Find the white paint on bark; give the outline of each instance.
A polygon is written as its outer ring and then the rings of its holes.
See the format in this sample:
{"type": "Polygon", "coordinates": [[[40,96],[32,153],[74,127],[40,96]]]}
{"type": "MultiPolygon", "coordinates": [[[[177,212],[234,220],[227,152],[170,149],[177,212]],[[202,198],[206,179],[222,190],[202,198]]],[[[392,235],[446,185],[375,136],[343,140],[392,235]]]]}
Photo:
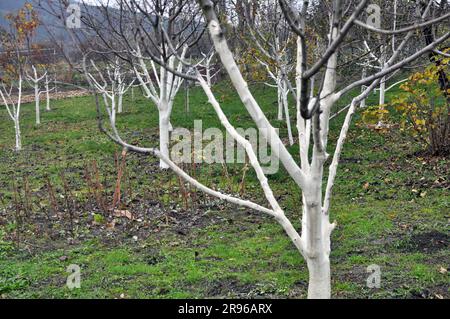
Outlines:
{"type": "Polygon", "coordinates": [[[21,133],[20,126],[20,116],[22,93],[22,88],[23,80],[21,75],[19,75],[18,84],[17,101],[14,100],[13,95],[13,91],[14,87],[12,84],[9,90],[7,89],[5,84],[3,83],[0,84],[0,96],[4,105],[5,105],[8,114],[14,124],[15,134],[15,151],[21,151],[22,149],[21,133]]]}
{"type": "MultiPolygon", "coordinates": [[[[165,67],[159,67],[159,73],[158,68],[152,60],[148,61],[149,65],[146,62],[138,46],[134,54],[138,61],[134,69],[137,79],[144,91],[146,97],[156,105],[159,113],[159,123],[160,151],[165,157],[169,157],[169,145],[170,133],[173,129],[170,119],[175,98],[179,91],[183,83],[184,79],[169,72],[165,67]],[[151,71],[153,76],[149,75],[151,71]]],[[[168,61],[168,67],[180,73],[183,69],[183,63],[177,60],[176,56],[172,55],[168,61]]],[[[185,46],[179,58],[183,61],[185,57],[189,47],[185,46]]],[[[160,160],[160,169],[168,169],[169,167],[165,161],[160,160]]]]}
{"type": "Polygon", "coordinates": [[[45,71],[43,75],[39,76],[36,68],[33,64],[32,67],[32,72],[31,76],[28,72],[25,73],[28,83],[34,88],[35,102],[35,119],[36,125],[40,125],[41,123],[40,110],[40,96],[42,92],[40,89],[40,82],[47,76],[47,72],[45,71]]]}

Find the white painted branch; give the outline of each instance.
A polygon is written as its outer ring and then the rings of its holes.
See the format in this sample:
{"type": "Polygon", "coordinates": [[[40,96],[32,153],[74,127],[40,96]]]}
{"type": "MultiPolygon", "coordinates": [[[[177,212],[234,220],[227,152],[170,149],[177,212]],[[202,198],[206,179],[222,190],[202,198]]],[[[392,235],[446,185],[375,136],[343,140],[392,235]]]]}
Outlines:
{"type": "Polygon", "coordinates": [[[275,130],[270,123],[249,90],[247,84],[242,75],[224,38],[223,33],[218,22],[214,19],[211,19],[208,27],[215,47],[224,67],[229,75],[234,87],[263,136],[270,143],[273,153],[279,158],[290,175],[294,179],[298,185],[306,186],[304,173],[296,163],[277,135],[275,130]],[[278,138],[269,138],[275,136],[278,138]]]}
{"type": "Polygon", "coordinates": [[[18,98],[16,103],[12,98],[13,86],[12,84],[10,90],[7,90],[4,83],[1,84],[0,89],[0,95],[8,113],[10,117],[14,124],[15,134],[15,151],[21,151],[22,147],[21,137],[20,122],[20,116],[22,93],[22,88],[23,80],[21,75],[19,75],[18,84],[18,98]]]}
{"type": "MultiPolygon", "coordinates": [[[[299,146],[300,154],[301,166],[304,171],[308,172],[310,168],[309,157],[308,159],[310,128],[310,120],[306,120],[301,116],[300,107],[301,105],[300,94],[297,94],[296,102],[297,118],[297,128],[299,136],[299,146]]],[[[302,41],[299,36],[297,39],[296,80],[297,92],[301,92],[303,71],[302,64],[302,41]]],[[[315,99],[310,99],[310,103],[315,103],[315,99]]]]}
{"type": "Polygon", "coordinates": [[[32,64],[33,75],[29,75],[26,70],[25,72],[26,78],[29,83],[34,87],[35,101],[35,109],[36,125],[40,125],[41,121],[40,114],[40,95],[42,92],[40,91],[40,87],[39,83],[47,76],[47,72],[45,72],[42,76],[38,76],[36,67],[32,64]]]}
{"type": "MultiPolygon", "coordinates": [[[[386,87],[384,91],[387,92],[396,86],[409,80],[408,79],[408,78],[401,80],[391,85],[387,88],[386,87]]],[[[380,89],[376,89],[374,90],[378,90],[380,89]]]]}
{"type": "Polygon", "coordinates": [[[288,133],[289,144],[291,147],[294,143],[294,141],[291,126],[291,122],[289,113],[288,96],[289,90],[288,90],[286,81],[284,80],[282,84],[283,89],[282,98],[282,103],[284,107],[284,111],[286,122],[288,133]]]}
{"type": "Polygon", "coordinates": [[[50,81],[48,75],[48,73],[45,77],[45,84],[46,102],[46,111],[51,111],[50,102],[50,91],[51,91],[56,88],[54,88],[50,89],[49,84],[50,86],[50,81]]]}
{"type": "Polygon", "coordinates": [[[198,80],[205,93],[208,98],[209,102],[213,107],[221,123],[225,128],[226,130],[245,150],[249,159],[249,163],[251,164],[255,171],[258,179],[266,197],[273,210],[274,211],[280,214],[284,214],[275,197],[269,185],[266,177],[250,142],[238,133],[236,129],[231,125],[226,116],[223,112],[217,100],[212,92],[210,87],[206,81],[199,74],[198,80]]]}

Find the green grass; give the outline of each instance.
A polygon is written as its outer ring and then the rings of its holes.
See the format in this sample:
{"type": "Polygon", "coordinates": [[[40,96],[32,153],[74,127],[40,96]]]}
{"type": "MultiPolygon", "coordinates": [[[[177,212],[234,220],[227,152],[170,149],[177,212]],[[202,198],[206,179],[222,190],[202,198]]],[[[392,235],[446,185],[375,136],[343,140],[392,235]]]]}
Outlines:
{"type": "MultiPolygon", "coordinates": [[[[273,220],[230,205],[215,204],[194,213],[184,210],[177,177],[172,174],[155,171],[157,160],[132,154],[127,159],[128,175],[123,191],[129,197],[122,207],[142,215],[150,231],[141,236],[139,222],[131,222],[107,238],[105,228],[112,218],[88,203],[87,187],[83,180],[83,173],[86,163],[96,160],[110,201],[115,181],[114,153],[120,149],[97,130],[95,106],[90,96],[53,101],[53,111],[42,113],[42,125],[36,128],[32,104],[24,105],[22,115],[23,152],[17,154],[12,151],[14,134],[12,124],[2,108],[0,115],[0,210],[0,292],[0,296],[7,298],[118,298],[123,294],[128,298],[273,297],[302,298],[306,296],[307,272],[304,262],[282,230],[273,220]],[[45,181],[46,175],[55,185],[57,196],[64,195],[59,173],[63,170],[71,184],[71,191],[79,204],[75,229],[69,231],[63,197],[57,197],[62,211],[58,217],[47,219],[49,203],[45,181]],[[23,176],[28,178],[34,202],[32,215],[15,218],[13,180],[23,190],[23,176]],[[81,266],[81,289],[69,290],[66,286],[67,268],[71,263],[81,266]],[[180,211],[178,223],[155,218],[157,208],[149,202],[162,202],[165,212],[180,211]],[[198,226],[186,226],[196,215],[205,215],[206,222],[198,226]],[[178,227],[185,227],[189,230],[180,234],[178,227]],[[135,233],[139,235],[137,241],[132,238],[135,233]]],[[[439,271],[450,263],[448,251],[440,246],[433,249],[433,234],[447,234],[449,210],[448,187],[434,187],[436,180],[444,178],[448,172],[448,161],[444,159],[425,160],[411,156],[419,147],[404,140],[395,132],[381,134],[368,130],[360,124],[359,112],[355,118],[343,153],[333,197],[331,218],[339,223],[332,237],[333,296],[339,298],[448,297],[448,275],[439,271]],[[382,286],[379,290],[366,288],[366,267],[371,264],[379,264],[382,271],[382,286]],[[420,242],[413,239],[419,234],[431,234],[420,242]]],[[[145,146],[157,146],[157,114],[155,106],[140,96],[134,102],[128,95],[125,100],[125,113],[118,116],[118,127],[127,141],[145,146]]],[[[201,90],[191,89],[191,113],[185,114],[183,94],[177,98],[172,119],[174,127],[194,128],[194,119],[203,119],[203,128],[222,126],[201,90]]],[[[300,191],[282,168],[279,173],[268,178],[282,206],[298,228],[300,217],[300,191]]],[[[250,117],[228,83],[213,88],[232,124],[244,128],[253,127],[250,117]]],[[[282,136],[286,136],[285,124],[276,120],[276,91],[258,86],[251,89],[275,127],[280,127],[282,136]]],[[[200,180],[212,187],[226,189],[229,185],[221,166],[202,166],[198,168],[200,180]]],[[[264,204],[263,195],[253,172],[247,174],[245,196],[264,204]]],[[[235,192],[238,188],[242,175],[242,165],[231,165],[229,170],[235,192]]],[[[342,115],[331,123],[330,142],[332,151],[343,119],[342,115]]],[[[371,95],[367,105],[376,103],[378,97],[371,95]]],[[[393,89],[387,96],[388,100],[397,92],[393,89]]],[[[298,147],[289,149],[297,157],[298,147]]],[[[345,107],[348,97],[339,104],[345,107]]]]}

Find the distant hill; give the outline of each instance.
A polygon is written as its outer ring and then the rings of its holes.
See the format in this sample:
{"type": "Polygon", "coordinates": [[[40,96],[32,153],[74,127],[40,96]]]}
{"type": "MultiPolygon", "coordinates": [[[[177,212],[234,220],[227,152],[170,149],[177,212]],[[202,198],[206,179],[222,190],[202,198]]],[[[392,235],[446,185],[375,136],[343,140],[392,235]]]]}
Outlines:
{"type": "Polygon", "coordinates": [[[1,0],[0,3],[0,25],[5,26],[7,23],[4,17],[9,13],[16,11],[22,7],[28,1],[26,0],[1,0]]]}
{"type": "Polygon", "coordinates": [[[7,12],[11,11],[16,10],[21,7],[25,4],[26,0],[2,0],[0,3],[0,12],[4,12],[3,11],[7,12]]]}
{"type": "MultiPolygon", "coordinates": [[[[54,17],[48,13],[42,10],[35,4],[33,0],[0,0],[0,26],[4,27],[8,25],[8,21],[4,18],[7,14],[15,12],[22,8],[26,2],[32,3],[39,14],[39,17],[43,24],[45,24],[49,26],[54,25],[60,25],[60,22],[54,17]]],[[[42,26],[37,29],[37,41],[44,41],[48,39],[48,33],[46,29],[42,26]]],[[[61,32],[53,32],[56,30],[52,30],[52,33],[57,34],[61,34],[61,32]]],[[[73,2],[77,2],[74,0],[70,1],[73,2]]]]}

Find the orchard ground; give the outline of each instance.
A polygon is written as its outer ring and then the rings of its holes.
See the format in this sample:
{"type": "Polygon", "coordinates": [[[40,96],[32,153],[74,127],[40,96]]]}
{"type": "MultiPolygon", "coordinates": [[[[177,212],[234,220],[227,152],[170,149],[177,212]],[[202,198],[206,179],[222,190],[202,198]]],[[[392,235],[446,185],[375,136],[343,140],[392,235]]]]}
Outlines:
{"type": "MultiPolygon", "coordinates": [[[[53,101],[51,112],[42,112],[42,125],[35,127],[33,104],[25,104],[21,115],[23,152],[13,153],[14,128],[4,108],[0,108],[0,297],[5,298],[196,298],[207,297],[254,298],[306,298],[308,276],[305,263],[279,225],[269,217],[210,198],[182,183],[174,173],[159,171],[159,160],[146,156],[128,153],[121,183],[121,202],[115,210],[110,210],[117,178],[117,161],[121,162],[121,150],[98,130],[94,100],[90,96],[53,101]],[[67,268],[71,263],[81,267],[81,288],[71,290],[66,286],[67,268]]],[[[337,298],[450,298],[448,270],[450,264],[448,225],[450,214],[449,203],[448,158],[422,156],[419,146],[406,139],[395,129],[380,133],[369,129],[361,122],[360,109],[355,116],[343,153],[332,202],[331,219],[339,223],[332,236],[332,297],[337,298]],[[368,265],[379,264],[381,271],[381,288],[367,288],[368,265]]],[[[210,187],[239,195],[265,205],[264,197],[252,169],[245,173],[245,165],[185,165],[188,171],[210,187]]],[[[135,100],[129,93],[124,102],[125,113],[118,115],[118,127],[127,142],[148,146],[158,146],[157,108],[136,93],[135,100]]],[[[183,91],[177,98],[172,118],[172,126],[193,129],[194,119],[203,119],[203,127],[222,127],[202,91],[195,87],[190,94],[190,112],[186,113],[183,91]]],[[[283,169],[268,178],[278,199],[295,226],[299,228],[301,209],[301,193],[283,169]]],[[[250,117],[228,83],[222,82],[213,89],[233,125],[246,128],[252,125],[250,117]]],[[[252,90],[274,126],[280,128],[282,138],[287,136],[284,122],[277,120],[276,91],[257,86],[252,90]]],[[[344,113],[331,122],[332,151],[344,113]]],[[[376,104],[377,96],[371,95],[367,105],[376,104]]],[[[294,156],[298,157],[298,146],[289,149],[294,156]]],[[[387,95],[388,100],[399,91],[391,90],[387,95]]],[[[291,100],[291,117],[296,114],[291,100]]],[[[343,107],[349,100],[340,102],[343,107]]]]}

